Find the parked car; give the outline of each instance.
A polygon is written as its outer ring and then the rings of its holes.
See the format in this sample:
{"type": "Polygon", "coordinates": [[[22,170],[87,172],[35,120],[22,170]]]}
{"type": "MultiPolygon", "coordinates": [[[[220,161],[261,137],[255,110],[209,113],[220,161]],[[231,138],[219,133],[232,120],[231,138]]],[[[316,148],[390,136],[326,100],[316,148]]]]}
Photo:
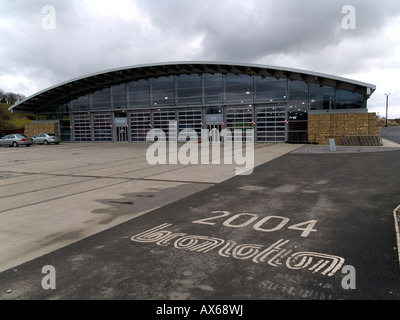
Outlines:
{"type": "Polygon", "coordinates": [[[32,138],[27,137],[26,135],[20,134],[9,134],[0,139],[0,146],[10,146],[17,147],[20,145],[24,145],[28,147],[29,147],[34,143],[32,138]]]}
{"type": "Polygon", "coordinates": [[[61,138],[58,136],[52,133],[40,133],[33,137],[33,142],[37,144],[43,144],[47,145],[51,143],[59,144],[61,142],[61,138]]]}

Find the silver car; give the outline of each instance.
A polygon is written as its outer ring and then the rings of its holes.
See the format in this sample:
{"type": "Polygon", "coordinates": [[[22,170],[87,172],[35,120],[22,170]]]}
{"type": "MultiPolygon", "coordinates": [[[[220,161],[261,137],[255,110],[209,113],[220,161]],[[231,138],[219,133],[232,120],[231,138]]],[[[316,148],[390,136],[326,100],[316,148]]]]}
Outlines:
{"type": "Polygon", "coordinates": [[[24,145],[28,147],[30,147],[33,143],[33,139],[26,136],[22,134],[9,134],[0,139],[0,146],[10,146],[17,147],[20,145],[24,145]]]}
{"type": "Polygon", "coordinates": [[[61,138],[58,136],[52,133],[40,133],[33,137],[33,139],[34,143],[39,144],[43,144],[47,145],[51,143],[58,144],[61,142],[61,138]]]}

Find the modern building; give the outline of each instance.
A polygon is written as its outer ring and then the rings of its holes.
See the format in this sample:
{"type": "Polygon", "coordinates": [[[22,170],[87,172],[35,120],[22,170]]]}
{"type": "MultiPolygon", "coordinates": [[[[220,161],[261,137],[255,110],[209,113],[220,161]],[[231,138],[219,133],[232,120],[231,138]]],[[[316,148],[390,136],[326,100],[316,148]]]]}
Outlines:
{"type": "Polygon", "coordinates": [[[295,69],[252,64],[209,62],[173,62],[125,67],[88,75],[62,83],[39,92],[10,107],[11,112],[34,113],[37,119],[29,129],[34,134],[43,129],[46,124],[51,124],[64,141],[79,142],[144,142],[149,129],[158,128],[168,132],[169,121],[174,121],[179,129],[191,128],[197,132],[199,137],[202,129],[253,129],[255,142],[308,142],[327,143],[328,138],[333,137],[339,140],[344,136],[355,135],[377,135],[376,115],[368,114],[367,100],[376,89],[374,85],[330,75],[295,69]]]}

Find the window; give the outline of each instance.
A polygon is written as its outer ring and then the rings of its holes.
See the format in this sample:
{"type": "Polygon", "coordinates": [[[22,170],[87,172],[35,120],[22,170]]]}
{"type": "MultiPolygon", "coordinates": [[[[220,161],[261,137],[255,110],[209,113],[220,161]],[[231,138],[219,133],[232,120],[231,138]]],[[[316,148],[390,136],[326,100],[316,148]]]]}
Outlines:
{"type": "Polygon", "coordinates": [[[83,111],[90,110],[90,100],[89,95],[86,95],[79,97],[76,99],[71,101],[71,104],[74,111],[83,111]]]}
{"type": "Polygon", "coordinates": [[[363,108],[367,107],[366,106],[366,101],[364,95],[341,89],[337,89],[336,94],[336,108],[339,109],[363,108]]]}
{"type": "Polygon", "coordinates": [[[149,106],[150,104],[150,94],[149,89],[150,91],[149,81],[146,79],[141,79],[139,80],[130,82],[127,86],[129,98],[129,106],[134,107],[149,106]]]}
{"type": "Polygon", "coordinates": [[[253,77],[246,75],[227,75],[225,78],[225,102],[230,103],[230,102],[239,103],[253,103],[253,77]]]}
{"type": "Polygon", "coordinates": [[[156,109],[158,110],[154,110],[153,117],[153,128],[157,129],[161,129],[164,133],[167,140],[169,139],[169,135],[173,133],[171,132],[170,131],[170,122],[175,123],[176,123],[175,109],[156,109]]]}
{"type": "Polygon", "coordinates": [[[122,85],[114,86],[111,88],[112,94],[112,98],[113,108],[118,109],[123,109],[127,108],[126,93],[126,85],[124,84],[120,84],[122,85]]]}
{"type": "Polygon", "coordinates": [[[71,141],[71,127],[70,114],[62,114],[60,122],[60,135],[63,141],[71,141]]]}
{"type": "Polygon", "coordinates": [[[206,107],[205,111],[207,115],[208,114],[221,114],[222,112],[222,107],[220,106],[212,106],[210,107],[206,107]]]}
{"type": "Polygon", "coordinates": [[[262,102],[266,102],[268,103],[273,102],[286,101],[287,79],[278,79],[271,77],[254,76],[255,101],[262,102]]]}
{"type": "Polygon", "coordinates": [[[310,110],[314,110],[331,109],[333,108],[334,100],[334,93],[335,89],[333,87],[310,83],[309,86],[309,90],[310,110]]]}
{"type": "Polygon", "coordinates": [[[146,141],[147,133],[151,128],[151,117],[150,110],[135,110],[130,113],[131,138],[131,141],[139,142],[138,141],[144,142],[146,141]]]}
{"type": "Polygon", "coordinates": [[[170,77],[151,78],[152,96],[152,106],[166,106],[175,105],[175,85],[173,76],[168,76],[170,77]]]}
{"type": "Polygon", "coordinates": [[[176,77],[177,85],[177,104],[182,105],[201,105],[202,101],[202,83],[201,76],[197,74],[191,74],[189,75],[181,75],[176,77]]]}
{"type": "Polygon", "coordinates": [[[246,130],[252,129],[253,123],[253,106],[242,107],[244,106],[231,106],[226,108],[226,127],[230,130],[232,135],[233,141],[246,141],[246,130]]]}
{"type": "Polygon", "coordinates": [[[256,107],[257,118],[256,122],[257,128],[257,142],[281,142],[285,141],[285,106],[277,104],[279,105],[261,105],[256,107]]]}
{"type": "Polygon", "coordinates": [[[110,88],[105,88],[100,90],[96,91],[92,94],[92,107],[94,110],[109,109],[111,108],[110,99],[110,88]]]}
{"type": "Polygon", "coordinates": [[[73,115],[73,124],[75,136],[75,141],[78,142],[90,142],[91,140],[91,124],[90,113],[79,113],[73,115]]]}
{"type": "Polygon", "coordinates": [[[111,142],[112,140],[112,135],[111,114],[109,113],[94,113],[93,115],[94,133],[94,141],[99,142],[111,142]]]}
{"type": "Polygon", "coordinates": [[[201,136],[202,122],[202,109],[200,108],[185,108],[183,109],[179,109],[178,113],[179,133],[183,130],[188,129],[196,131],[197,136],[199,137],[201,136]]]}
{"type": "Polygon", "coordinates": [[[288,100],[291,101],[299,101],[304,102],[309,99],[308,98],[308,83],[307,83],[303,81],[292,80],[294,81],[290,80],[288,82],[288,100]]]}
{"type": "Polygon", "coordinates": [[[218,73],[214,74],[205,74],[203,75],[204,79],[204,103],[207,104],[221,104],[222,102],[223,85],[222,80],[222,75],[218,73]]]}

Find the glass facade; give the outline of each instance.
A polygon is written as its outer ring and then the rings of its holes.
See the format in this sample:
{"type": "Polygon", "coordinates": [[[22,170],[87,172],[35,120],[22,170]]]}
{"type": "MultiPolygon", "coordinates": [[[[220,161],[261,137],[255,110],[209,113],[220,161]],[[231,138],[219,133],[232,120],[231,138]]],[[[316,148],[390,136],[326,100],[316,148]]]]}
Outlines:
{"type": "Polygon", "coordinates": [[[151,114],[149,110],[135,110],[129,113],[130,123],[131,141],[134,142],[145,142],[147,133],[151,128],[151,114]]]}
{"type": "Polygon", "coordinates": [[[60,123],[60,133],[64,141],[85,142],[116,142],[126,140],[131,142],[146,141],[146,133],[154,127],[168,132],[169,121],[174,121],[179,130],[194,129],[201,136],[200,131],[216,124],[220,130],[225,128],[245,130],[251,128],[255,130],[254,134],[256,142],[304,142],[308,139],[307,134],[308,112],[316,110],[355,109],[366,108],[366,96],[330,86],[283,78],[244,74],[222,73],[191,73],[138,79],[103,87],[65,100],[61,103],[42,108],[37,113],[37,118],[43,120],[58,119],[60,123]],[[121,112],[125,113],[126,120],[115,122],[121,112]]]}
{"type": "Polygon", "coordinates": [[[253,109],[251,104],[246,106],[230,106],[226,108],[226,128],[230,129],[232,134],[232,138],[236,141],[246,141],[246,135],[245,133],[247,129],[253,129],[253,109]]]}
{"type": "Polygon", "coordinates": [[[97,142],[111,142],[112,140],[112,132],[111,113],[107,113],[95,112],[93,115],[94,130],[93,131],[94,137],[94,141],[97,142]]]}
{"type": "Polygon", "coordinates": [[[257,108],[257,142],[285,142],[285,106],[281,104],[272,104],[270,105],[261,106],[257,108]]]}

